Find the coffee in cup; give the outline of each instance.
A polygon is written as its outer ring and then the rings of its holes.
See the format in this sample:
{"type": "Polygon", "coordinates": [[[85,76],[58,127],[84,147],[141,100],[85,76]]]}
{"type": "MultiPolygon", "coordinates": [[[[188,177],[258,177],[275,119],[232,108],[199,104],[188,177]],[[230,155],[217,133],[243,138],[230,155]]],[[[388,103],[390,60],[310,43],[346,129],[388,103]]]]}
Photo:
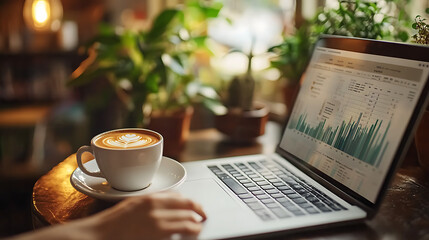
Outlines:
{"type": "Polygon", "coordinates": [[[110,185],[117,190],[128,191],[133,191],[143,189],[149,186],[161,162],[163,149],[163,137],[158,133],[151,130],[138,128],[130,128],[126,129],[119,129],[102,133],[91,139],[91,146],[82,146],[77,152],[77,162],[80,169],[86,174],[95,177],[104,177],[110,185]],[[87,152],[92,153],[100,170],[99,172],[91,172],[86,169],[82,162],[82,153],[87,152]]]}
{"type": "Polygon", "coordinates": [[[102,134],[97,138],[95,140],[95,145],[99,147],[105,148],[116,149],[127,149],[138,148],[152,145],[160,141],[160,138],[156,135],[152,133],[145,131],[139,130],[126,129],[122,130],[118,130],[102,134]]]}

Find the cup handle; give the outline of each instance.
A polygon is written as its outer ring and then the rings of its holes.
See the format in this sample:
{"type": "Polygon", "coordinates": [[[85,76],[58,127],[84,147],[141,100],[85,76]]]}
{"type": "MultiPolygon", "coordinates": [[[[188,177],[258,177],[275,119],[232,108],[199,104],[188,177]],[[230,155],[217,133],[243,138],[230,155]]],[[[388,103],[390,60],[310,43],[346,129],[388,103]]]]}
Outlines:
{"type": "Polygon", "coordinates": [[[89,152],[93,154],[94,156],[91,146],[83,146],[79,148],[76,155],[77,159],[77,163],[79,167],[85,174],[95,177],[100,177],[104,178],[104,175],[99,171],[95,172],[91,172],[87,170],[84,166],[82,162],[82,158],[81,157],[84,152],[89,152]]]}

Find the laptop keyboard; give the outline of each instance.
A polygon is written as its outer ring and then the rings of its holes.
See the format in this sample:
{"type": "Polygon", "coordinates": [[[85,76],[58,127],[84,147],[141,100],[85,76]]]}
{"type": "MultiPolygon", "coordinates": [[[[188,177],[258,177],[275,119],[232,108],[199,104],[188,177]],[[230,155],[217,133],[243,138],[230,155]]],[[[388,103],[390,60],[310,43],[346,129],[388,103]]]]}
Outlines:
{"type": "Polygon", "coordinates": [[[283,167],[267,160],[261,160],[252,162],[231,164],[213,165],[207,167],[226,185],[251,209],[263,220],[272,220],[278,218],[282,219],[294,216],[300,216],[310,214],[318,214],[322,212],[328,212],[346,210],[346,208],[331,198],[292,173],[283,167]]]}

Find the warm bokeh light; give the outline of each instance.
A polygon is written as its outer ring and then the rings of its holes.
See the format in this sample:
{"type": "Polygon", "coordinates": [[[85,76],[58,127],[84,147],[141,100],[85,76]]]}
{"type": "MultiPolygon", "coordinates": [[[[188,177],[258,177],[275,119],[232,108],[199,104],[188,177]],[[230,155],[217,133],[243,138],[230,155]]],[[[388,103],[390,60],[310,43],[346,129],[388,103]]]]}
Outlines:
{"type": "Polygon", "coordinates": [[[62,5],[60,0],[26,0],[24,6],[23,15],[27,25],[32,29],[36,30],[47,31],[55,31],[59,30],[62,17],[63,13],[62,5]]]}
{"type": "Polygon", "coordinates": [[[45,0],[37,0],[33,2],[32,7],[32,13],[34,24],[38,27],[44,27],[47,23],[50,17],[50,7],[49,3],[45,0]]]}

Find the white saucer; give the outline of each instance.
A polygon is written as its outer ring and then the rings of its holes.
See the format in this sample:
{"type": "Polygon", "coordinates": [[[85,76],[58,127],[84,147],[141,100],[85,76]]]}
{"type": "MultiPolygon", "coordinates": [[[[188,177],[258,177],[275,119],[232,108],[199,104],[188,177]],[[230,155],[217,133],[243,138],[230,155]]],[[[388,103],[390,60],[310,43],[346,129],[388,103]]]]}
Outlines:
{"type": "MultiPolygon", "coordinates": [[[[172,159],[165,157],[163,157],[159,168],[152,181],[150,186],[142,190],[126,192],[127,191],[120,191],[112,188],[104,178],[93,177],[83,173],[79,167],[73,172],[70,178],[70,182],[75,189],[89,196],[99,199],[111,201],[118,201],[127,197],[144,195],[147,194],[171,189],[180,185],[186,178],[186,170],[180,163],[172,159]]],[[[95,160],[92,160],[84,164],[89,171],[97,171],[99,170],[95,160]]]]}

